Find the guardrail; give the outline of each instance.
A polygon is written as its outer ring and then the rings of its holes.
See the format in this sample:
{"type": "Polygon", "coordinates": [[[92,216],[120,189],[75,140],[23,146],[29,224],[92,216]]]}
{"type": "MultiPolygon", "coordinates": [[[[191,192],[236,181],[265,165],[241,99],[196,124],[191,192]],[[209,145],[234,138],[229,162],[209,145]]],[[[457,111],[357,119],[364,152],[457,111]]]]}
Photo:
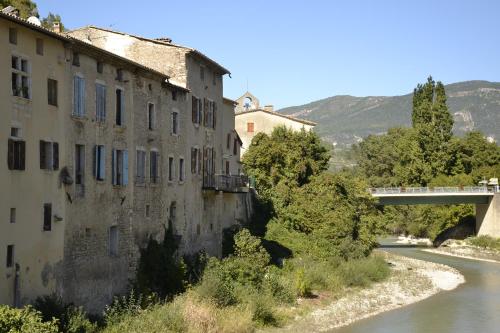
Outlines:
{"type": "Polygon", "coordinates": [[[214,175],[205,175],[203,179],[203,189],[211,189],[219,191],[230,192],[247,192],[249,187],[249,180],[248,176],[229,175],[219,174],[214,175]]]}
{"type": "Polygon", "coordinates": [[[367,189],[372,195],[383,194],[414,194],[437,193],[494,193],[493,189],[481,186],[460,186],[456,187],[394,187],[372,188],[367,189]]]}

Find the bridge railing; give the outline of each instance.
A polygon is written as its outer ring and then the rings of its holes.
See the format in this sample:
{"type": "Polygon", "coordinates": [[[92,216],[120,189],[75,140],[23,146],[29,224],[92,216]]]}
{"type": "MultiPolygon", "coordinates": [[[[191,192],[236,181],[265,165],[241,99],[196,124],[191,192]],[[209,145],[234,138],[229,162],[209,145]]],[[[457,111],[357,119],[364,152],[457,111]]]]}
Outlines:
{"type": "Polygon", "coordinates": [[[459,186],[457,187],[390,187],[374,188],[370,188],[369,191],[372,195],[383,194],[414,194],[437,193],[488,193],[493,191],[486,187],[480,186],[459,186]]]}

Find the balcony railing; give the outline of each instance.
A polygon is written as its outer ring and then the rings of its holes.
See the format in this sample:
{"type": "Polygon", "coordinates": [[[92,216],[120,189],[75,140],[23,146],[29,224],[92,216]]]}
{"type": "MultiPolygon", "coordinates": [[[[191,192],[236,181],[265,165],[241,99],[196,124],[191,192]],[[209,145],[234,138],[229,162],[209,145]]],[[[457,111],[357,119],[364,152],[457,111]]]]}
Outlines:
{"type": "Polygon", "coordinates": [[[244,192],[248,192],[249,184],[249,180],[247,176],[226,175],[220,174],[214,175],[205,175],[203,179],[203,188],[208,189],[226,192],[231,192],[235,193],[244,192]]]}
{"type": "Polygon", "coordinates": [[[370,188],[369,192],[374,195],[402,194],[417,194],[438,193],[442,193],[446,194],[453,193],[489,193],[493,190],[483,186],[459,186],[457,187],[394,187],[374,188],[370,188]]]}

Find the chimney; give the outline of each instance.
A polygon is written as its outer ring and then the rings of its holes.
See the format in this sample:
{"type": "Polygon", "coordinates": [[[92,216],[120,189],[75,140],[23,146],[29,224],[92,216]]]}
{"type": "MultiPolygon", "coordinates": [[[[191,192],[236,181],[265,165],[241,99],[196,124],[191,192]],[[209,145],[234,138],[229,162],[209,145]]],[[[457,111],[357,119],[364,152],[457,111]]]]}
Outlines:
{"type": "Polygon", "coordinates": [[[265,105],[264,108],[265,111],[269,111],[272,112],[274,111],[274,106],[272,105],[265,105]]]}
{"type": "Polygon", "coordinates": [[[53,22],[53,32],[60,33],[61,33],[61,29],[60,22],[53,22]]]}

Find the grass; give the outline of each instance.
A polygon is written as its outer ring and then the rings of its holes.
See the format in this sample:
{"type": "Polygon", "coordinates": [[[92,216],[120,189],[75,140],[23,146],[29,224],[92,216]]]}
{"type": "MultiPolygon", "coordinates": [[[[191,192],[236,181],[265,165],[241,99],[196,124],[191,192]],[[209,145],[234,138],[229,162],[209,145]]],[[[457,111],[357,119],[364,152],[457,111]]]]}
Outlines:
{"type": "Polygon", "coordinates": [[[467,242],[471,245],[486,249],[497,250],[495,251],[500,251],[500,238],[494,238],[490,236],[484,235],[483,236],[471,237],[467,239],[467,242]]]}

